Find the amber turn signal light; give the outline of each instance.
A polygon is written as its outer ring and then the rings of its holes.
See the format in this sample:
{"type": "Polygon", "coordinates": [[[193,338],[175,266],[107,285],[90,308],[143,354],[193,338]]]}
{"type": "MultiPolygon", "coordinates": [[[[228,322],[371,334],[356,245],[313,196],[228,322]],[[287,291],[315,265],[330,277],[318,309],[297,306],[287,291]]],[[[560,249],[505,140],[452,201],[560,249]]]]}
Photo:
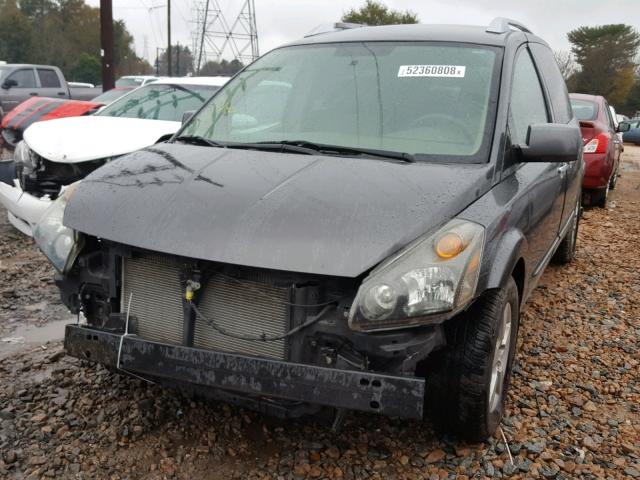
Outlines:
{"type": "Polygon", "coordinates": [[[435,247],[436,252],[439,257],[445,259],[449,259],[457,256],[463,251],[465,247],[463,239],[457,233],[447,233],[438,240],[435,247]]]}

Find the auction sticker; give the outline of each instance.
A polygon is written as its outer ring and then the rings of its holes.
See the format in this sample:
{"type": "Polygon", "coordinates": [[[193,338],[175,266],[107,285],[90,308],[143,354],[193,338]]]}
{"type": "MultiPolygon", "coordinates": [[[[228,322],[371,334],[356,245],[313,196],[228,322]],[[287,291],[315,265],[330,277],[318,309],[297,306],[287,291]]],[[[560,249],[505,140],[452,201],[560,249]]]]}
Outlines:
{"type": "Polygon", "coordinates": [[[398,77],[441,77],[464,78],[466,71],[466,66],[442,65],[403,65],[399,67],[398,77]]]}

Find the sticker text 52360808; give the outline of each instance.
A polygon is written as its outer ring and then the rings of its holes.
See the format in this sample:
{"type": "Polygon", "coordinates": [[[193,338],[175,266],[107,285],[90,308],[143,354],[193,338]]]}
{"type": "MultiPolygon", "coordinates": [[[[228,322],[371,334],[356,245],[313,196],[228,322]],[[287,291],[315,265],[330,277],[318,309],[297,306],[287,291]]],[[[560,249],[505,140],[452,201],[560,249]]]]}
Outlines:
{"type": "Polygon", "coordinates": [[[399,67],[398,77],[446,77],[461,78],[465,77],[466,67],[464,66],[446,65],[403,65],[399,67]]]}

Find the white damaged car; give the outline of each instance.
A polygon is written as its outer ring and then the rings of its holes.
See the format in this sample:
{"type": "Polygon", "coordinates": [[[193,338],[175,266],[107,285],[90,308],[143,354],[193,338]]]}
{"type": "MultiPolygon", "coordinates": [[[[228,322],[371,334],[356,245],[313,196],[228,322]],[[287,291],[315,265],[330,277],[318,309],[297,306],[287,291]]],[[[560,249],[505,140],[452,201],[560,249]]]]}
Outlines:
{"type": "Polygon", "coordinates": [[[227,81],[229,77],[191,77],[162,79],[136,89],[91,116],[73,117],[35,123],[24,132],[24,140],[17,145],[14,155],[16,177],[11,184],[0,182],[0,203],[7,209],[9,221],[20,231],[31,236],[32,229],[45,211],[67,186],[79,180],[109,161],[126,154],[154,144],[166,136],[174,134],[180,127],[184,116],[198,109],[227,81]]]}

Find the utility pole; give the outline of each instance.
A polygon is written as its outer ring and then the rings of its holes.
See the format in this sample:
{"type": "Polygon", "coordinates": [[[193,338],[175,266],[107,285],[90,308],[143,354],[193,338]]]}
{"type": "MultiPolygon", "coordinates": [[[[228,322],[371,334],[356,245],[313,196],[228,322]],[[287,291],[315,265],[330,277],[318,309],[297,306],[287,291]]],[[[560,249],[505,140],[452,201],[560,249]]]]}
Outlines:
{"type": "Polygon", "coordinates": [[[172,62],[171,39],[171,0],[167,0],[167,26],[168,30],[167,35],[168,39],[167,52],[167,56],[168,76],[171,77],[172,75],[172,62]]]}
{"type": "Polygon", "coordinates": [[[160,76],[159,69],[159,62],[160,48],[158,47],[156,47],[156,76],[160,76]]]}
{"type": "Polygon", "coordinates": [[[100,17],[101,39],[102,77],[103,92],[112,89],[115,85],[115,75],[113,65],[114,40],[113,27],[112,0],[100,0],[100,17]]]}
{"type": "Polygon", "coordinates": [[[176,74],[179,78],[180,74],[180,45],[178,41],[176,48],[176,74]]]}

